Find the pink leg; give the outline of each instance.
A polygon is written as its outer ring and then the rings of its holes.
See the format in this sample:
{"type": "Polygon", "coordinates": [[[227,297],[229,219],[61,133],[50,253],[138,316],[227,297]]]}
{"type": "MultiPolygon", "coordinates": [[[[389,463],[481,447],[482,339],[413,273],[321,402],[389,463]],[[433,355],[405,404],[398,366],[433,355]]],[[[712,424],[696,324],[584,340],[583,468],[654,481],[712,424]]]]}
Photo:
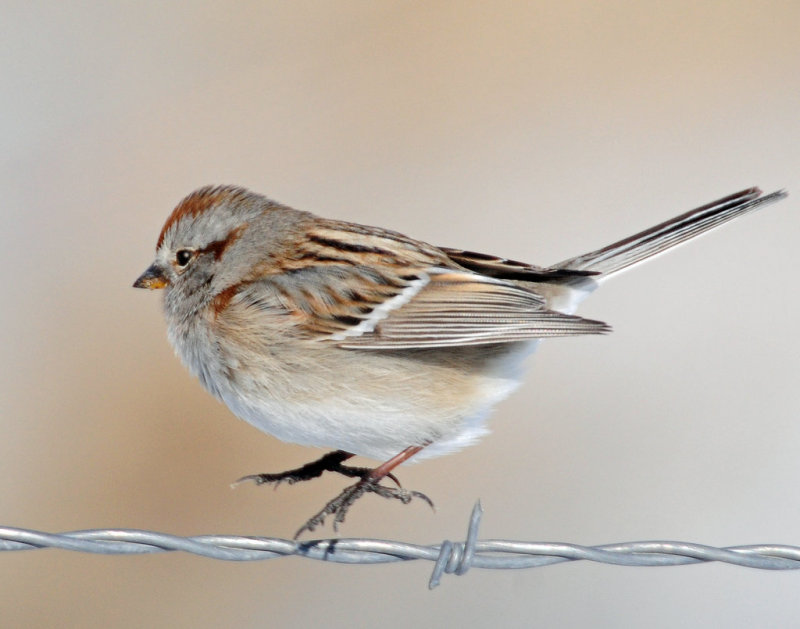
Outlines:
{"type": "Polygon", "coordinates": [[[410,446],[379,466],[373,469],[368,476],[371,481],[378,482],[391,473],[396,467],[409,459],[422,450],[426,446],[410,446]]]}

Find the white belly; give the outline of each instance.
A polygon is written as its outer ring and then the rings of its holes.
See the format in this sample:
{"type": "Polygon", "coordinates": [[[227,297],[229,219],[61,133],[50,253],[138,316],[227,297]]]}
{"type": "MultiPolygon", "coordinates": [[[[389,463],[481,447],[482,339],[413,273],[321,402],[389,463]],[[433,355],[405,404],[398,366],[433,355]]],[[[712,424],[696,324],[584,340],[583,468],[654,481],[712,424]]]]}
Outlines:
{"type": "Polygon", "coordinates": [[[452,452],[474,443],[488,432],[484,424],[492,407],[519,386],[524,359],[535,350],[538,340],[501,346],[460,348],[454,359],[462,358],[468,362],[460,369],[450,366],[425,364],[425,369],[410,360],[400,361],[384,352],[348,352],[351,359],[350,368],[332,371],[317,363],[313,372],[297,373],[288,380],[284,374],[278,378],[280,386],[267,391],[260,387],[242,386],[222,392],[220,396],[234,413],[261,430],[282,440],[298,444],[338,449],[381,461],[387,460],[409,446],[430,444],[412,460],[421,460],[452,452]]]}

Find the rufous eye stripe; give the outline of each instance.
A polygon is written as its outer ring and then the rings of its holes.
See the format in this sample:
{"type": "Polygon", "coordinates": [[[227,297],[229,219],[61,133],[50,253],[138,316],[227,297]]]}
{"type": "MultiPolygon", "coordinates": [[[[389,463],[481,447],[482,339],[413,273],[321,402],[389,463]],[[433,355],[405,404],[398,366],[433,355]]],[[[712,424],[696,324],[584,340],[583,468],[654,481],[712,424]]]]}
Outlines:
{"type": "Polygon", "coordinates": [[[213,253],[216,260],[220,259],[228,247],[241,237],[241,235],[248,226],[246,222],[232,230],[225,239],[212,242],[197,251],[200,253],[213,253]]]}

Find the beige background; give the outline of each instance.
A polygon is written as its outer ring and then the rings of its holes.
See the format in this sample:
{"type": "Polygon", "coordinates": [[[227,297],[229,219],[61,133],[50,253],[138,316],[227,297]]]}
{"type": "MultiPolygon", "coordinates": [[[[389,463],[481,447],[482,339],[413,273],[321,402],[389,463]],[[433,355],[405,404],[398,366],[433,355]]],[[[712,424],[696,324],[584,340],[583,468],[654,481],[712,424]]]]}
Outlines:
{"type": "MultiPolygon", "coordinates": [[[[400,470],[404,483],[432,495],[439,511],[366,498],[353,509],[343,534],[430,543],[462,537],[471,505],[480,496],[486,509],[482,537],[596,543],[665,538],[721,545],[767,542],[800,544],[797,239],[800,224],[800,5],[796,2],[467,2],[119,3],[5,2],[0,13],[0,184],[3,196],[0,259],[5,294],[0,305],[0,524],[54,531],[101,527],[134,527],[182,534],[219,533],[289,536],[300,522],[343,486],[338,478],[274,491],[228,484],[243,474],[284,469],[319,455],[259,434],[210,398],[171,355],[157,297],[129,287],[150,260],[158,229],[181,196],[206,183],[242,183],[287,203],[330,216],[391,227],[437,244],[466,247],[546,264],[603,244],[692,207],[750,185],[791,189],[790,199],[618,279],[586,303],[581,312],[614,324],[611,337],[550,341],[537,355],[523,389],[494,413],[492,435],[471,450],[400,470]]],[[[103,557],[51,551],[0,555],[0,625],[10,627],[427,626],[784,626],[797,616],[800,573],[771,573],[720,565],[647,570],[574,563],[524,572],[474,571],[427,591],[430,564],[347,567],[293,559],[249,564],[223,563],[189,556],[103,557]]]]}

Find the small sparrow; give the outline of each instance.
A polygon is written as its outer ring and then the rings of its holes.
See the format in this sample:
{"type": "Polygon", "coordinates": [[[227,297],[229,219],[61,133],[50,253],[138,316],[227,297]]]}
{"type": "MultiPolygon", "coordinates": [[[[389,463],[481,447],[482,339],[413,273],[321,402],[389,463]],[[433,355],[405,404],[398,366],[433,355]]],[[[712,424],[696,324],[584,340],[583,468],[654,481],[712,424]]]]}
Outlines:
{"type": "Polygon", "coordinates": [[[407,503],[416,496],[432,504],[423,493],[404,490],[391,472],[401,463],[451,453],[475,442],[487,432],[484,423],[490,409],[519,385],[524,361],[542,338],[609,333],[606,323],[574,315],[577,304],[607,278],[739,216],[786,197],[784,190],[764,196],[754,187],[710,203],[603,248],[545,267],[463,250],[433,246],[389,230],[323,218],[285,206],[238,186],[200,188],[178,204],[159,233],[154,263],[133,283],[136,288],[163,289],[169,341],[186,367],[237,416],[283,441],[335,449],[320,459],[292,471],[244,477],[259,484],[305,481],[329,471],[358,479],[298,529],[296,536],[313,530],[331,515],[336,529],[355,500],[369,492],[407,503]],[[385,462],[372,469],[342,465],[355,454],[385,462]],[[387,476],[396,486],[380,484],[387,476]]]}

